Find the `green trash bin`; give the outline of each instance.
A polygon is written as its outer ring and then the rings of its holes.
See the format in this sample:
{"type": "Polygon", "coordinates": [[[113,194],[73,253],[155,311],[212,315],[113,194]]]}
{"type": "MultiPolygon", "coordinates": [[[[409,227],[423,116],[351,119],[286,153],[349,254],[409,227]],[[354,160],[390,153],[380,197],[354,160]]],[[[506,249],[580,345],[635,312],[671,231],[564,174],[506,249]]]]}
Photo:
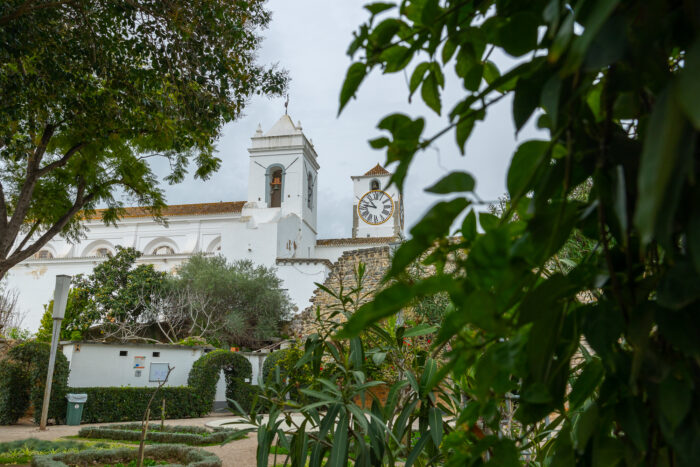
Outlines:
{"type": "Polygon", "coordinates": [[[82,415],[83,407],[87,400],[87,394],[78,394],[70,393],[66,395],[68,402],[67,407],[66,424],[69,425],[76,426],[80,425],[82,415]]]}

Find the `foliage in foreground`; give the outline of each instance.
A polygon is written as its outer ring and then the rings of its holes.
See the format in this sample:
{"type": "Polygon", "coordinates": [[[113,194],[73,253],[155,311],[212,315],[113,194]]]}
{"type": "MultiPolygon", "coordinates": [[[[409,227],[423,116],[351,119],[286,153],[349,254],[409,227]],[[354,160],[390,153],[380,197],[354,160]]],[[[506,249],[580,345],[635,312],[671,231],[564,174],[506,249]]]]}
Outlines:
{"type": "MultiPolygon", "coordinates": [[[[90,449],[75,453],[63,453],[39,456],[35,456],[31,462],[32,467],[66,467],[70,465],[80,465],[128,463],[136,459],[138,450],[130,448],[117,448],[105,450],[90,449]]],[[[162,444],[145,446],[145,457],[158,461],[163,460],[173,461],[175,464],[163,464],[167,467],[221,467],[221,461],[215,454],[193,447],[175,444],[162,444]]]]}
{"type": "Polygon", "coordinates": [[[411,232],[411,238],[396,251],[389,276],[399,279],[350,319],[341,336],[351,339],[382,318],[393,315],[417,296],[448,293],[454,307],[442,322],[435,348],[451,343],[449,369],[434,384],[450,375],[469,399],[459,415],[457,427],[440,445],[454,465],[489,463],[512,466],[526,460],[549,465],[694,465],[700,456],[700,312],[700,188],[697,183],[700,164],[700,17],[695,3],[658,0],[600,1],[529,1],[408,0],[367,5],[370,21],[360,26],[348,52],[360,59],[350,66],[340,97],[341,111],[371,70],[410,73],[409,94],[417,93],[433,112],[447,115],[446,127],[431,136],[424,134],[424,119],[392,114],[378,124],[385,134],[369,143],[375,148],[386,148],[387,163],[396,164],[393,180],[401,189],[413,159],[439,137],[452,134],[462,154],[473,129],[488,116],[489,107],[505,98],[512,99],[512,118],[517,132],[533,117],[549,137],[522,143],[512,157],[507,183],[511,206],[501,218],[476,211],[475,180],[467,172],[451,172],[426,191],[450,196],[432,207],[411,232]],[[551,270],[552,259],[575,231],[596,246],[569,271],[551,270]],[[498,411],[512,393],[520,397],[516,417],[523,430],[501,438],[498,411]],[[400,280],[403,270],[429,250],[426,262],[436,266],[437,275],[411,283],[400,280]],[[444,100],[446,68],[451,67],[465,92],[456,103],[444,100]],[[501,72],[489,58],[499,52],[518,59],[501,72]],[[571,192],[588,182],[591,194],[584,200],[572,199],[571,192]],[[487,436],[481,439],[467,427],[482,423],[487,436]],[[450,238],[455,219],[466,213],[456,237],[450,238]]]}
{"type": "Polygon", "coordinates": [[[270,16],[262,0],[218,0],[153,2],[149,0],[29,2],[22,0],[0,2],[0,189],[0,279],[14,265],[38,252],[57,233],[76,240],[81,234],[81,222],[90,215],[112,223],[122,214],[123,195],[158,216],[166,201],[150,161],[160,158],[169,168],[164,180],[170,183],[182,182],[190,164],[195,166],[194,176],[205,179],[220,167],[214,144],[226,123],[239,118],[248,98],[255,94],[276,95],[286,87],[286,73],[258,65],[256,55],[261,39],[258,32],[269,24],[270,16]],[[97,205],[107,205],[107,209],[95,214],[97,205]]]}
{"type": "Polygon", "coordinates": [[[260,397],[271,407],[267,423],[258,415],[256,403],[246,417],[246,423],[256,424],[258,439],[257,457],[259,466],[265,466],[276,441],[275,455],[286,453],[286,461],[295,466],[346,466],[351,459],[357,465],[388,465],[436,462],[447,460],[440,448],[443,439],[453,430],[446,421],[452,418],[459,404],[459,395],[447,382],[434,388],[432,382],[440,367],[440,362],[423,349],[416,349],[408,345],[409,339],[434,332],[435,328],[425,324],[412,327],[394,326],[387,329],[378,325],[368,326],[362,338],[338,339],[336,335],[343,321],[352,315],[366,298],[363,285],[364,265],[360,264],[356,272],[355,289],[325,290],[337,299],[337,306],[329,310],[318,310],[316,322],[317,332],[306,338],[304,355],[283,378],[279,367],[266,379],[260,397]],[[389,386],[385,401],[379,398],[372,389],[387,385],[384,381],[367,379],[366,375],[390,355],[396,365],[397,381],[389,386]],[[296,369],[311,367],[312,379],[310,384],[302,371],[298,377],[296,369]],[[305,418],[299,424],[290,417],[290,410],[299,412],[305,418]]]}

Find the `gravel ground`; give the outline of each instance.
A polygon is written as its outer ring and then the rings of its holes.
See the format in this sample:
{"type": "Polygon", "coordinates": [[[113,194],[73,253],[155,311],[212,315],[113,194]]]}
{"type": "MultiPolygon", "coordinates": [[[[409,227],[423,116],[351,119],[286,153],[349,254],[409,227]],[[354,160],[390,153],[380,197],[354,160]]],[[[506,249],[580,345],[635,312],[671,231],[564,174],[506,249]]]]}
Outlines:
{"type": "MultiPolygon", "coordinates": [[[[17,425],[0,426],[0,442],[32,438],[47,440],[53,440],[64,437],[77,435],[80,427],[61,425],[47,427],[46,431],[42,431],[28,419],[22,419],[17,425]]],[[[203,448],[218,455],[224,467],[256,467],[256,451],[257,445],[256,434],[252,433],[247,438],[232,442],[222,446],[208,446],[203,448]]],[[[231,413],[226,414],[211,414],[209,417],[173,420],[165,420],[167,425],[190,425],[203,426],[208,422],[221,418],[230,418],[231,413]]],[[[98,426],[107,424],[95,424],[86,426],[98,426]]]]}

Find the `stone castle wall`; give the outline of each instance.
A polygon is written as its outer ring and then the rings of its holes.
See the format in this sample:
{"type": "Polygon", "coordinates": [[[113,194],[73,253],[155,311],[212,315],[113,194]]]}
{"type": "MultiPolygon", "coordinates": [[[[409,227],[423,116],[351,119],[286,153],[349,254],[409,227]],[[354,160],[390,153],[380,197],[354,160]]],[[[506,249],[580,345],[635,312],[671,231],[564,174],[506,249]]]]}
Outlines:
{"type": "MultiPolygon", "coordinates": [[[[342,286],[346,292],[357,287],[357,280],[356,271],[360,263],[365,264],[365,272],[362,283],[363,289],[360,304],[364,303],[372,299],[374,295],[381,287],[381,281],[391,265],[391,251],[389,246],[346,251],[334,264],[323,286],[336,293],[342,286]]],[[[312,305],[306,309],[297,317],[292,325],[292,331],[299,337],[303,338],[316,331],[315,324],[316,311],[319,306],[322,312],[337,307],[339,303],[338,299],[317,287],[311,300],[312,305]]]]}

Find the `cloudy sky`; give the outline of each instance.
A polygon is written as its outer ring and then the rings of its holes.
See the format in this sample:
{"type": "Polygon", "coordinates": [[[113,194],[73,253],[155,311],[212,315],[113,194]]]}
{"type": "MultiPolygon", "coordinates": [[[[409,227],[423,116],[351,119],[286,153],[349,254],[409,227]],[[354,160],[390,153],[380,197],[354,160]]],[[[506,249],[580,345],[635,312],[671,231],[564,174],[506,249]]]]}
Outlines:
{"type": "MultiPolygon", "coordinates": [[[[295,122],[301,121],[304,133],[314,142],[321,167],[318,184],[319,196],[319,238],[350,236],[352,221],[352,190],[351,175],[361,175],[379,162],[384,163],[384,153],[370,148],[366,141],[380,135],[375,125],[387,114],[397,112],[426,117],[426,136],[446,126],[447,117],[438,117],[417,99],[408,104],[407,78],[403,73],[383,75],[375,71],[363,84],[356,100],[350,102],[341,116],[337,118],[338,96],[350,59],[345,53],[353,32],[368,17],[361,0],[330,1],[326,0],[269,0],[268,7],[274,14],[269,29],[262,32],[264,39],[260,53],[260,64],[277,64],[288,71],[291,77],[289,114],[295,122]]],[[[470,138],[465,156],[460,156],[452,133],[448,133],[434,147],[420,154],[410,170],[405,190],[406,227],[413,225],[438,198],[422,191],[451,169],[466,170],[474,174],[477,180],[477,193],[483,200],[493,200],[505,192],[505,177],[510,157],[517,143],[510,113],[511,101],[503,99],[487,116],[470,138]]],[[[244,200],[247,192],[248,147],[259,122],[266,132],[284,112],[284,98],[254,97],[249,103],[243,117],[227,126],[217,146],[222,163],[220,171],[206,182],[190,178],[180,185],[165,187],[170,204],[244,200]]],[[[449,110],[464,93],[451,72],[447,69],[447,86],[442,107],[449,110]]],[[[533,137],[535,133],[530,124],[517,136],[519,141],[533,137]]],[[[494,59],[501,69],[509,65],[509,58],[495,55],[494,59]]]]}

